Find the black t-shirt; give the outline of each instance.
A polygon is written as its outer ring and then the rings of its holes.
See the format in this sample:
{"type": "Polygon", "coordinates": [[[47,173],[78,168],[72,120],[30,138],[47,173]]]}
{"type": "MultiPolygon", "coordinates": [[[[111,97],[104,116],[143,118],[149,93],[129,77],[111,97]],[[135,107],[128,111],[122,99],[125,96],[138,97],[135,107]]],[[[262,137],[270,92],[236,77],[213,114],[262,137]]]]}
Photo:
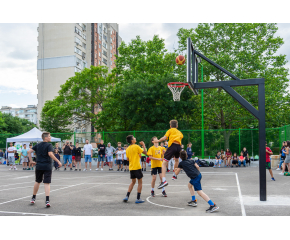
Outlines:
{"type": "Polygon", "coordinates": [[[77,147],[79,148],[75,148],[75,156],[81,156],[81,147],[77,147]]]}
{"type": "Polygon", "coordinates": [[[53,153],[53,149],[52,144],[51,144],[47,142],[41,142],[31,148],[35,151],[37,157],[36,168],[36,170],[52,170],[52,160],[49,156],[48,153],[51,152],[53,153]]]}
{"type": "Polygon", "coordinates": [[[70,149],[70,145],[65,145],[64,151],[64,155],[72,155],[72,150],[70,149]]]}
{"type": "Polygon", "coordinates": [[[99,147],[97,148],[101,150],[97,153],[100,155],[105,155],[105,151],[106,147],[104,144],[100,144],[97,146],[99,147]]]}
{"type": "Polygon", "coordinates": [[[242,151],[243,153],[243,157],[246,158],[247,158],[248,153],[247,149],[246,151],[242,151]]]}
{"type": "Polygon", "coordinates": [[[183,160],[179,163],[178,168],[182,168],[185,172],[188,177],[192,179],[196,178],[200,173],[198,169],[197,169],[195,165],[195,161],[193,160],[183,160]]]}
{"type": "Polygon", "coordinates": [[[218,156],[217,154],[216,157],[217,159],[221,159],[221,155],[218,156]]]}
{"type": "Polygon", "coordinates": [[[54,147],[54,151],[56,148],[58,150],[58,154],[61,154],[62,153],[62,149],[59,147],[55,148],[57,147],[54,147]]]}

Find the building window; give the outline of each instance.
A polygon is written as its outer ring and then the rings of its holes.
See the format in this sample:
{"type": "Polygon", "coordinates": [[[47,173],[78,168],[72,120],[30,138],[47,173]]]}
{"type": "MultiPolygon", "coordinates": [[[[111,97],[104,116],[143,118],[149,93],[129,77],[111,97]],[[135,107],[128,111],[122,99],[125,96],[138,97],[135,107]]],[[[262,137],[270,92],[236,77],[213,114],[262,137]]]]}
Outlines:
{"type": "Polygon", "coordinates": [[[101,44],[99,42],[99,48],[101,48],[101,44]]]}
{"type": "Polygon", "coordinates": [[[103,50],[103,55],[107,57],[107,52],[103,50]]]}
{"type": "Polygon", "coordinates": [[[115,48],[115,45],[113,43],[113,48],[115,48]]]}
{"type": "Polygon", "coordinates": [[[99,57],[101,57],[101,52],[99,52],[99,57]]]}
{"type": "Polygon", "coordinates": [[[107,45],[104,41],[103,43],[103,47],[106,49],[107,49],[107,45]]]}
{"type": "Polygon", "coordinates": [[[99,39],[101,42],[102,39],[101,35],[99,35],[99,39]]]}
{"type": "Polygon", "coordinates": [[[111,65],[112,67],[112,61],[110,61],[111,65]]]}
{"type": "Polygon", "coordinates": [[[99,61],[99,65],[101,65],[101,61],[99,61]]]}
{"type": "Polygon", "coordinates": [[[95,50],[97,50],[97,46],[95,44],[95,50]]]}
{"type": "Polygon", "coordinates": [[[111,59],[112,57],[112,53],[110,53],[111,59]]]}
{"type": "Polygon", "coordinates": [[[97,58],[97,54],[95,54],[95,58],[97,58]]]}
{"type": "Polygon", "coordinates": [[[107,59],[103,58],[102,59],[103,63],[107,65],[107,59]]]}
{"type": "Polygon", "coordinates": [[[75,48],[75,53],[76,53],[80,55],[82,55],[82,51],[76,47],[75,48]]]}
{"type": "Polygon", "coordinates": [[[112,43],[112,38],[110,38],[110,42],[112,43]]]}

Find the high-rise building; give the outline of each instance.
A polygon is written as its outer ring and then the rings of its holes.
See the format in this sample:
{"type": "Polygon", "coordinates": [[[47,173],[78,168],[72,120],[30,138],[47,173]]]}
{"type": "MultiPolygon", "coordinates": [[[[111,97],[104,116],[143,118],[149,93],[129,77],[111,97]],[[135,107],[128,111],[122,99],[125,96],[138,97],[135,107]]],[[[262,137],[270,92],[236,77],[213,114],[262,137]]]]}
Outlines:
{"type": "Polygon", "coordinates": [[[2,106],[0,110],[0,112],[8,114],[11,114],[12,116],[21,118],[26,119],[35,124],[37,124],[38,123],[37,118],[37,109],[36,105],[28,105],[27,108],[14,108],[7,106],[2,106]]]}
{"type": "MultiPolygon", "coordinates": [[[[108,67],[110,72],[115,66],[115,55],[119,55],[117,49],[121,41],[119,34],[119,25],[116,23],[40,23],[38,29],[38,57],[37,66],[38,88],[38,103],[37,108],[38,119],[41,119],[40,116],[43,106],[47,100],[52,100],[57,96],[61,85],[65,83],[69,78],[75,75],[75,72],[79,72],[86,67],[103,65],[108,67]]],[[[89,125],[86,131],[92,131],[89,125]]]]}

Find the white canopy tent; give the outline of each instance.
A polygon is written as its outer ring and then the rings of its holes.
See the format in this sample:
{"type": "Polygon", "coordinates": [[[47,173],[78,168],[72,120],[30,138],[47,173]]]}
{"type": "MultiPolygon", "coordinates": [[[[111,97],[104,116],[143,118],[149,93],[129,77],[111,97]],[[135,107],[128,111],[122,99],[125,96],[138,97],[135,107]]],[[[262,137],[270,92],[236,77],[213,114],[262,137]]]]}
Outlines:
{"type": "MultiPolygon", "coordinates": [[[[15,137],[9,138],[6,139],[6,150],[7,148],[7,142],[41,142],[43,141],[41,136],[43,132],[42,132],[38,129],[36,127],[25,133],[15,137]]],[[[51,137],[51,142],[61,142],[61,140],[62,139],[58,138],[51,137]]]]}

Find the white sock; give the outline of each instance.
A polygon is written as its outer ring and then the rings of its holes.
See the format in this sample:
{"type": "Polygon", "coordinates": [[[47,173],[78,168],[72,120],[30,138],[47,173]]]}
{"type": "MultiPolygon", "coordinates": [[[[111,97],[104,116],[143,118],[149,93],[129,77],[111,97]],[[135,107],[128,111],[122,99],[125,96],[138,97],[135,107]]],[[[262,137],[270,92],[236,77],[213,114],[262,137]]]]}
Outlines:
{"type": "Polygon", "coordinates": [[[165,188],[163,186],[162,191],[165,191],[165,188]]]}
{"type": "Polygon", "coordinates": [[[162,177],[162,182],[165,182],[166,180],[166,178],[164,177],[162,177]]]}
{"type": "Polygon", "coordinates": [[[173,176],[176,177],[176,175],[177,174],[173,173],[173,176]]]}
{"type": "Polygon", "coordinates": [[[152,188],[152,191],[154,191],[154,188],[152,188]]]}

